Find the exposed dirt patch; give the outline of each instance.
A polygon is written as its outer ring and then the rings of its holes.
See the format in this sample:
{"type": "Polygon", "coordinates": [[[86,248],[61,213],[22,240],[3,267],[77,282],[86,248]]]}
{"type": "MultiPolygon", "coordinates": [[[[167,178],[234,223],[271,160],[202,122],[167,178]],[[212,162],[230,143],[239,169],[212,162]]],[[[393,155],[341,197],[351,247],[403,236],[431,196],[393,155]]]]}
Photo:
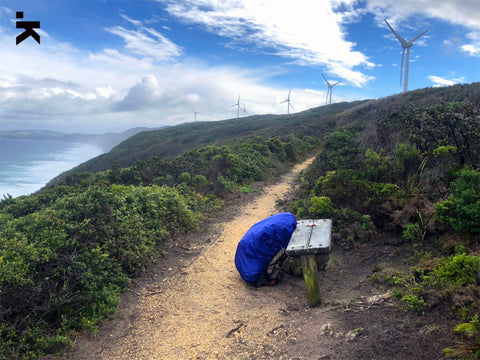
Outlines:
{"type": "MultiPolygon", "coordinates": [[[[312,309],[307,306],[303,277],[284,274],[279,284],[272,287],[255,288],[244,283],[237,272],[233,261],[238,241],[253,224],[277,212],[276,203],[287,196],[296,173],[307,167],[308,162],[296,167],[292,173],[280,178],[277,183],[268,185],[260,194],[240,198],[237,204],[229,207],[220,220],[207,224],[201,232],[187,235],[172,242],[160,264],[151,268],[123,296],[116,319],[104,322],[97,336],[86,334],[79,335],[73,350],[62,358],[71,360],[194,359],[295,359],[299,360],[336,359],[442,359],[441,349],[451,344],[451,326],[440,311],[421,317],[404,312],[387,288],[373,285],[369,281],[373,266],[380,263],[394,267],[405,267],[411,250],[407,245],[400,246],[363,244],[343,251],[339,244],[333,244],[331,266],[320,273],[320,280],[323,305],[312,309]]],[[[49,355],[48,359],[60,359],[49,355]]]]}

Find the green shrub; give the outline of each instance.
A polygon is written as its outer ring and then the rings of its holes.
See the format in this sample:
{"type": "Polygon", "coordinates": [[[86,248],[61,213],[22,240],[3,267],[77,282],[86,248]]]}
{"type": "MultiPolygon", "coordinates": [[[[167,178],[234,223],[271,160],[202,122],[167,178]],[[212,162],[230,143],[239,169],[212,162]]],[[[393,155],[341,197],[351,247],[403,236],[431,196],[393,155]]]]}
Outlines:
{"type": "Polygon", "coordinates": [[[363,215],[362,218],[360,226],[361,230],[368,230],[369,226],[370,228],[371,216],[369,215],[363,215]]]}
{"type": "Polygon", "coordinates": [[[454,347],[442,349],[444,353],[447,357],[452,358],[475,359],[480,359],[480,322],[478,318],[478,315],[474,315],[470,322],[460,324],[456,327],[454,331],[458,334],[465,338],[469,339],[472,342],[468,344],[464,344],[454,347]]]}
{"type": "Polygon", "coordinates": [[[466,168],[461,171],[458,179],[451,184],[451,189],[452,193],[449,198],[436,204],[435,209],[437,219],[448,223],[455,230],[459,232],[472,233],[476,234],[480,232],[480,172],[476,170],[471,170],[466,168]]]}
{"type": "Polygon", "coordinates": [[[357,133],[350,129],[340,129],[340,130],[325,135],[322,150],[318,157],[325,171],[353,168],[351,167],[355,165],[354,160],[358,153],[358,146],[356,141],[357,133]]]}
{"type": "Polygon", "coordinates": [[[478,107],[471,102],[457,102],[443,103],[443,102],[421,111],[417,111],[414,115],[407,118],[406,123],[409,127],[409,136],[424,153],[429,152],[433,152],[436,157],[443,158],[450,155],[455,155],[457,162],[463,166],[467,165],[474,166],[478,165],[479,158],[480,130],[480,123],[478,115],[478,107]]]}
{"type": "Polygon", "coordinates": [[[89,187],[83,191],[75,192],[57,199],[44,209],[0,223],[0,357],[26,359],[38,357],[71,342],[74,332],[83,328],[94,330],[103,318],[110,317],[116,312],[121,291],[126,288],[130,276],[156,260],[161,253],[160,244],[168,236],[196,227],[196,217],[187,205],[188,200],[175,189],[166,187],[138,187],[119,185],[89,187]]]}
{"type": "Polygon", "coordinates": [[[362,215],[358,212],[346,207],[339,209],[334,209],[333,222],[333,232],[339,232],[346,228],[351,224],[355,222],[359,222],[362,221],[362,215]]]}
{"type": "Polygon", "coordinates": [[[439,289],[443,289],[449,286],[454,285],[462,287],[471,284],[476,284],[480,276],[480,257],[463,253],[446,258],[439,262],[432,272],[431,277],[433,286],[439,289]]]}
{"type": "Polygon", "coordinates": [[[178,181],[181,183],[187,183],[187,184],[191,182],[192,178],[189,172],[184,172],[179,176],[178,181]]]}
{"type": "Polygon", "coordinates": [[[396,165],[398,169],[399,169],[401,173],[405,174],[409,172],[413,169],[417,159],[418,155],[420,155],[420,150],[417,149],[415,145],[405,144],[407,143],[404,143],[397,145],[395,150],[396,160],[396,165]]]}
{"type": "Polygon", "coordinates": [[[433,150],[433,153],[436,157],[441,159],[454,154],[457,152],[457,148],[455,146],[451,146],[450,145],[446,146],[440,146],[437,148],[433,150]]]}
{"type": "Polygon", "coordinates": [[[365,152],[365,165],[364,174],[365,178],[373,180],[379,179],[383,177],[386,177],[391,167],[391,159],[387,156],[382,156],[373,150],[368,148],[365,152]]]}
{"type": "Polygon", "coordinates": [[[424,311],[426,305],[424,300],[420,298],[416,295],[410,294],[405,294],[401,299],[401,301],[405,303],[408,309],[409,310],[418,315],[423,315],[424,311]]]}
{"type": "MultiPolygon", "coordinates": [[[[268,140],[268,146],[271,153],[275,155],[278,159],[279,160],[283,162],[287,160],[287,155],[283,142],[277,137],[275,137],[268,140]]],[[[290,156],[294,155],[290,151],[290,156]]]]}
{"type": "Polygon", "coordinates": [[[331,204],[331,200],[329,197],[323,196],[313,196],[310,200],[310,201],[311,206],[309,208],[309,212],[312,216],[317,217],[329,217],[334,214],[333,213],[333,208],[331,204]]]}
{"type": "Polygon", "coordinates": [[[380,281],[379,276],[377,272],[375,272],[370,276],[369,280],[372,285],[376,285],[380,283],[380,281]]]}
{"type": "Polygon", "coordinates": [[[209,183],[205,176],[203,175],[197,175],[192,179],[192,183],[196,186],[201,187],[207,186],[209,183]]]}
{"type": "Polygon", "coordinates": [[[408,223],[403,226],[403,229],[402,234],[403,238],[412,242],[417,242],[421,240],[422,238],[422,230],[419,224],[417,223],[408,223]]]}

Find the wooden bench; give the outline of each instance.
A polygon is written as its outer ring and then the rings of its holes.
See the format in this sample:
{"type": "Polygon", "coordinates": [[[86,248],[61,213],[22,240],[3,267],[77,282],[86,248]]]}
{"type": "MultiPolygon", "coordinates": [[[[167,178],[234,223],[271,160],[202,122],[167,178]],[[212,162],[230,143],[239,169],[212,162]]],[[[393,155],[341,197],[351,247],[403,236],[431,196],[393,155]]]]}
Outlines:
{"type": "Polygon", "coordinates": [[[320,291],[318,281],[318,265],[316,260],[318,255],[323,255],[324,262],[328,261],[331,245],[331,237],[332,219],[310,219],[308,220],[298,220],[296,229],[292,235],[288,245],[286,251],[289,256],[301,258],[302,269],[306,286],[308,304],[312,307],[320,305],[321,301],[320,291]]]}

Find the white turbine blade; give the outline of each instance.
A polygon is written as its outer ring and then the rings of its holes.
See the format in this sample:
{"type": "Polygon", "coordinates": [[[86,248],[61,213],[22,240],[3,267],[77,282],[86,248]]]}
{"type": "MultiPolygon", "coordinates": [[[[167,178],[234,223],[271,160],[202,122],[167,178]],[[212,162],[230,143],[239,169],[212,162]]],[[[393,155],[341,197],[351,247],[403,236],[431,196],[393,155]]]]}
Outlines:
{"type": "Polygon", "coordinates": [[[237,103],[231,106],[231,107],[238,106],[239,106],[240,94],[238,97],[237,103]]]}
{"type": "Polygon", "coordinates": [[[280,104],[287,102],[289,102],[289,99],[287,99],[279,103],[280,104]]]}
{"type": "Polygon", "coordinates": [[[323,76],[324,80],[329,87],[330,85],[330,84],[322,72],[322,78],[323,76]]]}
{"type": "Polygon", "coordinates": [[[332,85],[332,87],[341,83],[340,81],[337,82],[332,85]]]}
{"type": "Polygon", "coordinates": [[[237,101],[238,102],[230,107],[239,106],[239,102],[240,96],[239,94],[237,101]]]}
{"type": "Polygon", "coordinates": [[[324,79],[324,80],[326,83],[329,88],[331,86],[329,82],[325,77],[323,73],[322,74],[322,75],[324,79]]]}
{"type": "Polygon", "coordinates": [[[407,41],[398,34],[392,27],[385,18],[384,20],[390,29],[400,42],[403,45],[401,46],[405,46],[407,43],[407,41]]]}
{"type": "Polygon", "coordinates": [[[415,41],[427,32],[430,30],[428,28],[427,30],[423,32],[408,42],[411,44],[413,44],[414,40],[415,41]]]}

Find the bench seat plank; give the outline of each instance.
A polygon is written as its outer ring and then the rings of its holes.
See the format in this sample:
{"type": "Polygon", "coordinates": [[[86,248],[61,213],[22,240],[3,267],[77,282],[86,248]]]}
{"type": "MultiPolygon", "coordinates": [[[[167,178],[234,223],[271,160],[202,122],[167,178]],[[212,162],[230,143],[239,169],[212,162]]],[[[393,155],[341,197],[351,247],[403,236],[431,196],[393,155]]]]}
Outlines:
{"type": "Polygon", "coordinates": [[[301,220],[297,221],[297,227],[293,234],[287,247],[286,251],[289,256],[298,256],[314,254],[327,254],[330,252],[331,242],[331,237],[332,219],[309,219],[307,220],[301,220]]]}

